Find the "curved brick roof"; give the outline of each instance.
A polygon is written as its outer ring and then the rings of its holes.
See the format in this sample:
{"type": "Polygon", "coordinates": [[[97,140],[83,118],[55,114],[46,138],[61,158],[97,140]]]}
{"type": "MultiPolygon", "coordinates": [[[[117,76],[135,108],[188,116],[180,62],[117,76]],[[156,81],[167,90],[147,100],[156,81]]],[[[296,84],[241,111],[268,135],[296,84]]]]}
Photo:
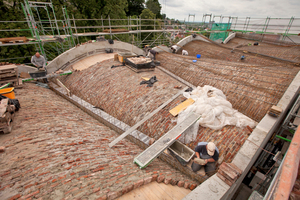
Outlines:
{"type": "Polygon", "coordinates": [[[282,65],[266,66],[252,65],[245,63],[234,63],[225,61],[206,59],[201,59],[195,63],[192,62],[193,57],[189,56],[189,57],[180,56],[168,53],[162,53],[158,55],[158,59],[161,63],[161,66],[167,69],[173,73],[196,86],[211,85],[222,90],[232,104],[234,108],[251,118],[259,122],[272,105],[276,105],[299,70],[299,68],[294,67],[283,67],[282,65]],[[173,64],[168,61],[173,59],[173,64]]]}
{"type": "Polygon", "coordinates": [[[22,107],[16,114],[13,130],[9,135],[0,135],[0,146],[6,146],[5,152],[0,154],[0,199],[26,199],[30,198],[55,199],[95,199],[102,198],[113,199],[135,188],[152,181],[157,177],[170,179],[176,181],[182,181],[191,184],[196,183],[167,164],[158,159],[154,160],[145,170],[141,170],[132,161],[135,156],[143,151],[136,145],[126,140],[122,140],[117,147],[109,148],[107,144],[119,135],[72,104],[48,89],[43,88],[27,83],[22,90],[15,90],[22,107]]]}
{"type": "MultiPolygon", "coordinates": [[[[108,60],[102,62],[82,71],[73,73],[72,75],[60,78],[63,83],[70,89],[72,93],[89,102],[93,105],[102,109],[106,112],[129,125],[132,126],[151,112],[179,91],[173,86],[184,85],[158,69],[153,72],[136,73],[125,67],[120,67],[112,69],[110,67],[119,63],[112,60],[108,60]],[[158,82],[151,88],[147,88],[146,85],[139,85],[142,76],[149,77],[156,75],[158,82]]],[[[198,136],[196,140],[188,145],[193,149],[201,141],[214,141],[220,150],[220,163],[224,161],[230,162],[233,158],[250,133],[248,129],[243,129],[232,126],[228,126],[219,131],[215,131],[208,128],[200,127],[198,136]]],[[[138,130],[151,137],[157,139],[176,125],[176,118],[168,112],[177,105],[187,99],[180,95],[164,108],[140,126],[138,130]]],[[[170,65],[175,64],[175,62],[171,62],[170,65]]],[[[171,54],[167,56],[173,56],[171,54]]]]}
{"type": "Polygon", "coordinates": [[[257,46],[248,46],[249,43],[253,44],[255,41],[236,37],[229,41],[225,46],[229,47],[236,48],[248,51],[255,52],[280,58],[300,62],[300,47],[299,45],[291,46],[283,46],[272,44],[263,43],[259,41],[258,40],[259,45],[257,46]],[[240,47],[239,47],[237,47],[241,45],[244,45],[240,47]]]}
{"type": "MultiPolygon", "coordinates": [[[[298,69],[291,66],[287,66],[281,62],[272,59],[259,57],[247,57],[245,62],[239,62],[240,53],[232,53],[228,50],[209,43],[198,41],[193,41],[186,45],[184,49],[191,48],[189,55],[184,57],[168,53],[160,53],[157,57],[162,67],[196,86],[211,85],[220,89],[224,92],[234,108],[256,121],[260,121],[272,105],[276,105],[298,71],[298,69]],[[198,52],[202,52],[202,57],[197,63],[192,62],[198,52]]],[[[157,69],[153,72],[136,73],[125,67],[109,68],[114,64],[120,64],[111,60],[107,60],[80,72],[76,72],[69,76],[61,78],[62,82],[76,95],[92,104],[102,109],[106,112],[129,125],[132,126],[179,91],[173,86],[184,85],[157,69]],[[142,76],[150,77],[154,75],[158,77],[159,82],[155,83],[153,88],[148,88],[144,85],[139,85],[142,76]]],[[[216,131],[208,128],[200,127],[198,133],[197,139],[193,142],[187,145],[193,148],[201,141],[214,141],[220,150],[220,163],[225,161],[230,163],[251,132],[246,128],[243,129],[232,126],[227,126],[220,130],[216,131]]],[[[179,96],[159,112],[140,126],[138,130],[149,136],[157,139],[176,125],[176,119],[168,111],[186,99],[182,96],[179,96]]]]}
{"type": "MultiPolygon", "coordinates": [[[[201,41],[192,41],[183,47],[183,49],[187,50],[190,56],[196,56],[197,54],[201,54],[201,58],[211,58],[224,61],[236,62],[240,62],[240,57],[243,55],[247,58],[241,62],[243,63],[246,64],[251,64],[264,66],[281,65],[287,65],[284,62],[270,58],[265,57],[257,55],[251,55],[246,53],[235,51],[232,54],[230,49],[222,48],[214,44],[201,41]]],[[[270,53],[267,49],[271,49],[267,48],[263,45],[248,47],[243,47],[235,49],[246,50],[261,53],[272,56],[277,56],[282,53],[282,58],[286,59],[290,58],[291,59],[297,57],[287,57],[284,55],[289,55],[289,52],[292,52],[291,47],[287,48],[288,47],[280,47],[275,50],[278,54],[270,53]],[[262,49],[260,51],[256,49],[262,49]],[[266,48],[267,50],[262,50],[266,48]]],[[[230,45],[233,42],[237,40],[237,38],[235,38],[224,46],[230,45]]],[[[298,51],[299,48],[294,50],[298,51]]],[[[241,44],[245,44],[242,41],[241,44]]],[[[181,54],[181,51],[177,52],[181,54]]],[[[276,47],[271,48],[273,49],[276,47]]],[[[299,54],[294,55],[300,55],[299,54]]]]}

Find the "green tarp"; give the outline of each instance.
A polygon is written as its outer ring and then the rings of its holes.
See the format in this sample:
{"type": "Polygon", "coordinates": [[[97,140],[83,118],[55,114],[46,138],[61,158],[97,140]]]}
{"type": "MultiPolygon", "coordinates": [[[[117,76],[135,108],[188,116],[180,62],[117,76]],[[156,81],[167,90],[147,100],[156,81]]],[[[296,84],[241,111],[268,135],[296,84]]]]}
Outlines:
{"type": "Polygon", "coordinates": [[[212,25],[212,26],[211,30],[214,31],[221,31],[219,32],[211,32],[210,37],[210,39],[214,41],[220,39],[223,41],[227,38],[228,34],[229,33],[225,31],[229,29],[230,29],[231,23],[215,23],[213,24],[212,25]]]}

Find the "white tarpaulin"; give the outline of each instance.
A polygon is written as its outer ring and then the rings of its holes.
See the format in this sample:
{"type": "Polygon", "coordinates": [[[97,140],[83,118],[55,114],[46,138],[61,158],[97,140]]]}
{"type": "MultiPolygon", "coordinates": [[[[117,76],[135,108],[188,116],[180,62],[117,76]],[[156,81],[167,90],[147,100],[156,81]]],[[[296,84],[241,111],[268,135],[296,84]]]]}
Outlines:
{"type": "Polygon", "coordinates": [[[196,102],[189,106],[183,111],[178,115],[177,124],[183,121],[187,117],[190,112],[194,112],[197,114],[201,115],[201,117],[195,124],[185,131],[185,133],[178,139],[184,143],[188,143],[195,140],[198,132],[199,125],[210,128],[216,130],[222,129],[225,125],[233,125],[239,127],[243,127],[248,126],[252,128],[256,127],[256,122],[243,114],[232,108],[232,104],[226,100],[226,97],[221,90],[208,85],[203,86],[205,87],[198,87],[191,92],[185,92],[183,95],[187,98],[192,98],[196,102]]]}

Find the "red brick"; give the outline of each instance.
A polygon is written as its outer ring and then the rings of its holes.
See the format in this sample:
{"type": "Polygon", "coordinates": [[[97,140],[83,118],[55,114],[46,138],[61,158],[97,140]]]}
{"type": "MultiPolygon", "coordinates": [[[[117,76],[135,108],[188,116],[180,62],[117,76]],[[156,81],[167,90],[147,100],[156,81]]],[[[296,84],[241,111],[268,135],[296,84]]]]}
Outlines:
{"type": "Polygon", "coordinates": [[[55,187],[61,183],[56,183],[50,186],[51,187],[55,187]]]}
{"type": "Polygon", "coordinates": [[[57,181],[57,179],[53,179],[52,182],[53,183],[57,181]]]}
{"type": "Polygon", "coordinates": [[[144,180],[142,179],[134,183],[134,189],[135,189],[143,185],[144,184],[144,180]]]}
{"type": "Polygon", "coordinates": [[[1,177],[7,175],[11,173],[11,171],[8,171],[4,173],[1,175],[1,177]]]}
{"type": "Polygon", "coordinates": [[[26,189],[31,187],[35,184],[30,184],[26,186],[23,188],[26,189]]]}
{"type": "Polygon", "coordinates": [[[93,193],[99,192],[101,189],[101,187],[95,189],[93,189],[93,193]]]}
{"type": "Polygon", "coordinates": [[[9,200],[14,200],[20,198],[22,196],[19,194],[15,195],[14,196],[9,198],[9,200]]]}
{"type": "Polygon", "coordinates": [[[191,184],[190,188],[188,189],[193,190],[198,186],[196,184],[191,184]]]}
{"type": "Polygon", "coordinates": [[[64,193],[66,194],[71,193],[79,189],[79,188],[76,187],[71,190],[67,192],[64,193]]]}
{"type": "Polygon", "coordinates": [[[40,193],[39,189],[38,191],[32,193],[25,196],[23,197],[26,199],[30,197],[34,196],[39,193],[40,193]]]}
{"type": "Polygon", "coordinates": [[[58,177],[58,181],[59,180],[66,178],[66,175],[60,177],[58,177]]]}
{"type": "Polygon", "coordinates": [[[101,171],[105,168],[103,166],[102,168],[98,168],[93,170],[93,172],[101,171]]]}
{"type": "Polygon", "coordinates": [[[4,146],[0,146],[0,153],[4,152],[5,151],[5,147],[4,146]]]}
{"type": "Polygon", "coordinates": [[[172,179],[170,183],[170,184],[174,186],[177,185],[178,181],[173,179],[172,179]]]}
{"type": "Polygon", "coordinates": [[[158,177],[158,175],[152,175],[152,179],[151,182],[156,181],[158,177]]]}
{"type": "Polygon", "coordinates": [[[184,188],[187,189],[189,189],[190,183],[186,182],[184,184],[184,188]]]}
{"type": "Polygon", "coordinates": [[[154,177],[146,177],[148,178],[144,178],[144,185],[148,184],[148,183],[152,182],[152,178],[154,177]]]}
{"type": "Polygon", "coordinates": [[[127,186],[124,188],[123,187],[122,194],[125,194],[133,190],[134,186],[132,183],[131,185],[127,186]]]}
{"type": "Polygon", "coordinates": [[[122,191],[117,191],[115,192],[111,192],[107,194],[107,200],[112,200],[117,198],[121,196],[122,195],[122,191]]]}
{"type": "Polygon", "coordinates": [[[24,138],[23,141],[28,141],[34,139],[32,138],[24,138]]]}
{"type": "Polygon", "coordinates": [[[50,171],[48,171],[43,173],[42,173],[37,176],[40,176],[50,173],[50,171]]]}
{"type": "Polygon", "coordinates": [[[119,175],[118,178],[121,178],[127,175],[127,173],[125,174],[119,175]]]}
{"type": "Polygon", "coordinates": [[[170,183],[172,179],[170,178],[165,178],[164,182],[165,184],[169,184],[170,183]]]}
{"type": "Polygon", "coordinates": [[[164,181],[165,177],[164,176],[160,176],[157,178],[157,182],[160,183],[164,181]]]}
{"type": "Polygon", "coordinates": [[[107,196],[105,195],[102,196],[102,197],[95,199],[98,200],[107,200],[107,196]]]}

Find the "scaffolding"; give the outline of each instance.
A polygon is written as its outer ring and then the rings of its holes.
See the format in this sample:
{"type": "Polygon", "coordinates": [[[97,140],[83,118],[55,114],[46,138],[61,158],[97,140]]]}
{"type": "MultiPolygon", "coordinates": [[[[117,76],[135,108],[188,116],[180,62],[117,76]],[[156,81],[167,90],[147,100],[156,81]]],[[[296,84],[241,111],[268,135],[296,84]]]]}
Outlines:
{"type": "MultiPolygon", "coordinates": [[[[178,33],[184,33],[188,34],[195,33],[207,33],[212,40],[225,39],[229,32],[234,31],[247,35],[248,38],[253,35],[253,39],[262,41],[271,38],[279,43],[287,41],[298,44],[300,43],[294,36],[300,34],[300,18],[290,17],[292,18],[252,18],[248,17],[244,18],[209,14],[204,14],[202,22],[194,23],[195,19],[195,14],[188,16],[193,18],[193,24],[177,24],[176,21],[156,19],[143,19],[140,17],[130,17],[123,19],[111,19],[109,15],[105,20],[101,15],[101,19],[80,19],[70,18],[65,7],[62,7],[62,19],[57,19],[52,2],[36,2],[25,0],[22,6],[26,21],[0,21],[0,23],[24,23],[23,28],[27,23],[28,29],[8,29],[0,31],[25,31],[31,35],[30,41],[23,43],[0,43],[0,46],[27,45],[34,45],[36,51],[39,51],[47,60],[51,60],[67,50],[89,40],[96,40],[96,37],[101,36],[129,43],[141,48],[146,45],[155,46],[163,44],[168,45],[172,44],[172,37],[178,33]],[[200,31],[189,31],[186,27],[189,26],[200,31]],[[86,21],[92,22],[93,25],[86,26],[86,21]]],[[[0,59],[0,62],[5,61],[10,59],[0,59]]],[[[13,60],[19,58],[10,58],[13,60]]]]}
{"type": "Polygon", "coordinates": [[[66,50],[76,46],[73,38],[68,15],[66,9],[62,8],[64,20],[57,20],[56,16],[52,2],[36,2],[24,0],[24,5],[22,2],[22,8],[25,15],[25,18],[29,28],[31,35],[35,42],[35,49],[39,52],[45,57],[46,61],[50,59],[54,59],[58,55],[62,53],[66,50]]]}

